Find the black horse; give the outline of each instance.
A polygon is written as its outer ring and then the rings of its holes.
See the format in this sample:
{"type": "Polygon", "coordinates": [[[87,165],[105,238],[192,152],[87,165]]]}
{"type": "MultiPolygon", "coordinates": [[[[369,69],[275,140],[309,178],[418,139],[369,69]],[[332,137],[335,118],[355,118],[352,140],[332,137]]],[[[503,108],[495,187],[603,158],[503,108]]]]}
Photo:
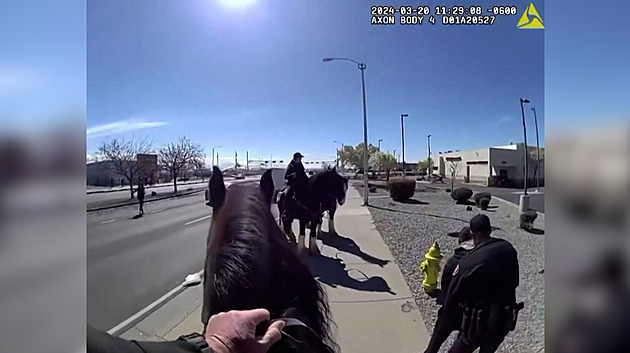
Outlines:
{"type": "Polygon", "coordinates": [[[309,253],[313,254],[318,252],[316,240],[322,225],[322,216],[327,211],[329,218],[329,234],[336,234],[334,226],[334,216],[337,206],[345,203],[348,181],[337,173],[336,168],[332,168],[316,174],[310,177],[305,190],[302,202],[306,210],[290,200],[286,200],[284,191],[279,193],[277,201],[280,214],[280,223],[293,244],[297,243],[295,236],[292,231],[292,224],[293,220],[298,219],[300,223],[300,228],[298,249],[303,249],[307,226],[310,230],[309,253]]]}
{"type": "Polygon", "coordinates": [[[226,191],[221,172],[216,166],[210,182],[210,204],[213,209],[212,221],[208,238],[204,280],[204,293],[202,319],[205,328],[211,316],[220,312],[264,308],[270,311],[272,320],[279,318],[297,319],[307,326],[307,335],[300,336],[294,331],[283,330],[282,339],[271,348],[269,352],[297,352],[332,353],[338,350],[338,346],[332,341],[330,328],[332,324],[326,293],[314,278],[308,267],[301,263],[276,222],[270,209],[274,186],[270,170],[264,174],[258,187],[254,185],[233,185],[226,191]]]}

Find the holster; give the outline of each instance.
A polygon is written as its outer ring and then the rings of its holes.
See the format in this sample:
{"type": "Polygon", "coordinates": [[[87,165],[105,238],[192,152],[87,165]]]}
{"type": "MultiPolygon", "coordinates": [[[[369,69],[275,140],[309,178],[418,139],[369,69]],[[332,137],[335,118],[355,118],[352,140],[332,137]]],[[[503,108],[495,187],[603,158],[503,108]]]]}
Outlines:
{"type": "Polygon", "coordinates": [[[515,328],[519,311],[525,307],[523,302],[511,305],[489,305],[481,307],[473,307],[461,306],[462,310],[462,320],[460,329],[469,342],[479,342],[488,337],[505,336],[509,331],[513,331],[515,328]]]}

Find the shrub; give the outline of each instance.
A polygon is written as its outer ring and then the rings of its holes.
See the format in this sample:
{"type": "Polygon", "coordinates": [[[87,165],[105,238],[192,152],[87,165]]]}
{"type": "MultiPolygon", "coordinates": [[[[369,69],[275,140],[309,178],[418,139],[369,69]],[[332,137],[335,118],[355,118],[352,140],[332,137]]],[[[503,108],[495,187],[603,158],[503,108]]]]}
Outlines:
{"type": "Polygon", "coordinates": [[[473,194],[472,190],[468,188],[460,188],[453,190],[451,193],[451,197],[458,203],[465,203],[470,199],[473,194]]]}
{"type": "Polygon", "coordinates": [[[449,188],[448,187],[445,191],[448,193],[452,192],[453,191],[449,188]]]}
{"type": "Polygon", "coordinates": [[[151,196],[157,196],[157,195],[156,191],[152,191],[151,194],[151,196]]]}
{"type": "Polygon", "coordinates": [[[467,206],[466,209],[468,211],[472,211],[473,210],[471,206],[467,206]]]}
{"type": "Polygon", "coordinates": [[[389,187],[390,195],[393,200],[400,201],[405,201],[409,199],[414,195],[415,191],[416,181],[413,179],[404,178],[406,179],[397,179],[389,181],[389,187]]]}
{"type": "Polygon", "coordinates": [[[369,190],[371,193],[375,193],[377,191],[376,186],[371,186],[370,185],[369,190]]]}
{"type": "Polygon", "coordinates": [[[533,228],[533,224],[538,215],[535,211],[528,210],[528,211],[522,213],[519,218],[520,220],[520,227],[527,230],[531,230],[533,228]]]}
{"type": "Polygon", "coordinates": [[[479,202],[479,207],[483,210],[487,210],[488,208],[489,202],[490,204],[490,200],[491,199],[483,197],[485,198],[481,198],[479,202]]]}
{"type": "Polygon", "coordinates": [[[486,198],[490,201],[491,199],[491,194],[487,192],[478,192],[480,193],[476,193],[473,197],[475,204],[479,206],[480,204],[481,199],[486,198]]]}

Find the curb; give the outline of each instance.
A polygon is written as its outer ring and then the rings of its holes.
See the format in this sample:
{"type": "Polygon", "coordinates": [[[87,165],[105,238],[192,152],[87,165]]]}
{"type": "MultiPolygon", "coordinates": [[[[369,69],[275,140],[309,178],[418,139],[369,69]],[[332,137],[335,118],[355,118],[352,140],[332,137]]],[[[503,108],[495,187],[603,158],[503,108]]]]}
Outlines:
{"type": "MultiPolygon", "coordinates": [[[[87,213],[116,208],[134,205],[138,205],[140,203],[136,200],[137,201],[116,204],[112,205],[102,206],[91,208],[86,209],[87,213]]],[[[144,203],[146,203],[163,200],[173,198],[192,195],[194,194],[203,192],[205,190],[201,189],[200,190],[196,190],[175,195],[170,195],[161,197],[157,197],[149,200],[145,200],[144,203]]]]}
{"type": "MultiPolygon", "coordinates": [[[[518,205],[508,201],[502,198],[492,195],[492,199],[496,199],[511,206],[512,206],[518,210],[518,205]]],[[[546,215],[542,212],[531,209],[529,210],[536,211],[539,216],[540,217],[544,218],[545,216],[546,215]]]]}

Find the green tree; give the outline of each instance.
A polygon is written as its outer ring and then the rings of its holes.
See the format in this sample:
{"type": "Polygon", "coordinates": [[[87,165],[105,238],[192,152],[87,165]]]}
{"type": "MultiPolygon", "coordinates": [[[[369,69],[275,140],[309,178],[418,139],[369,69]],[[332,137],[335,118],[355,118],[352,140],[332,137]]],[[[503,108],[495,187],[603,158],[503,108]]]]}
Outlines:
{"type": "Polygon", "coordinates": [[[430,158],[425,159],[425,160],[418,162],[417,169],[419,171],[427,171],[427,168],[428,170],[430,166],[434,166],[435,165],[434,161],[430,158]]]}
{"type": "Polygon", "coordinates": [[[386,172],[386,180],[389,181],[390,171],[396,167],[397,162],[395,156],[394,156],[388,152],[378,152],[377,150],[375,159],[375,163],[379,170],[382,170],[386,172]]]}
{"type": "MultiPolygon", "coordinates": [[[[363,143],[359,143],[356,147],[350,146],[345,146],[339,153],[339,157],[342,167],[348,166],[359,169],[363,169],[363,143]]],[[[369,144],[368,147],[368,163],[373,159],[376,152],[378,152],[378,148],[376,146],[369,144]]]]}

